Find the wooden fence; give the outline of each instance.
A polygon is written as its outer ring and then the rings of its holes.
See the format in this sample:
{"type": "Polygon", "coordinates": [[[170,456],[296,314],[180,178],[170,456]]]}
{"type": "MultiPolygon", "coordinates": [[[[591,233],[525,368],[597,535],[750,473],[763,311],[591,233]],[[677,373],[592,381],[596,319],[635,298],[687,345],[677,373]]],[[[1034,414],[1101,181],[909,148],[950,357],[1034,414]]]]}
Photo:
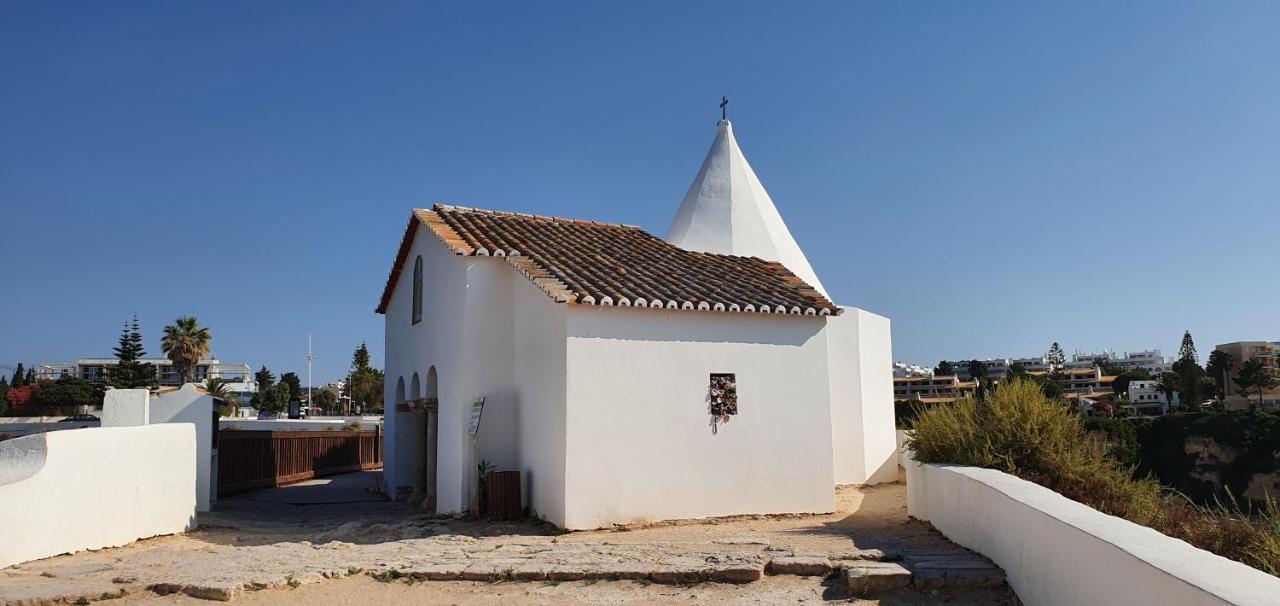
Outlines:
{"type": "Polygon", "coordinates": [[[380,431],[218,431],[218,495],[224,496],[295,483],[322,476],[382,468],[382,436],[380,431]]]}

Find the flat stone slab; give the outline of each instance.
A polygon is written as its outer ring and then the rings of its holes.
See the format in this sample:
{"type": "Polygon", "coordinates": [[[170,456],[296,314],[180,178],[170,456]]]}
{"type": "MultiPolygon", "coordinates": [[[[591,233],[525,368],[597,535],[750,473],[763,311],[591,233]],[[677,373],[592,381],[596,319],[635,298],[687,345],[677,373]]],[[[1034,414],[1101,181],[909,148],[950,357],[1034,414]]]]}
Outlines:
{"type": "Polygon", "coordinates": [[[840,573],[847,590],[851,595],[862,596],[886,592],[909,587],[912,581],[912,572],[898,563],[887,562],[859,561],[844,564],[840,573]]]}
{"type": "Polygon", "coordinates": [[[785,556],[773,558],[766,567],[767,572],[773,575],[826,576],[834,570],[832,563],[827,557],[813,556],[785,556]]]}
{"type": "Polygon", "coordinates": [[[993,588],[1003,586],[1006,581],[1005,573],[997,566],[984,560],[973,558],[945,558],[945,559],[914,561],[907,565],[912,571],[914,584],[918,587],[931,589],[948,587],[967,588],[993,588]]]}

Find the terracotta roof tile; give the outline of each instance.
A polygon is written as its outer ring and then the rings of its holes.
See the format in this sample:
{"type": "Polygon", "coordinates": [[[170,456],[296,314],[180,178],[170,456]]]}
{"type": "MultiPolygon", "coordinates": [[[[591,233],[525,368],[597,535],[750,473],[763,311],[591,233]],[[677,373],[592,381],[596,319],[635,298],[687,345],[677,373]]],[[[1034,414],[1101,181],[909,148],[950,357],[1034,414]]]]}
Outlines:
{"type": "Polygon", "coordinates": [[[415,209],[377,311],[384,314],[419,222],[429,228],[454,254],[466,256],[500,256],[556,301],[565,303],[721,311],[744,311],[812,315],[839,314],[839,308],[779,263],[754,258],[694,252],[679,248],[635,226],[437,205],[432,210],[415,209]]]}

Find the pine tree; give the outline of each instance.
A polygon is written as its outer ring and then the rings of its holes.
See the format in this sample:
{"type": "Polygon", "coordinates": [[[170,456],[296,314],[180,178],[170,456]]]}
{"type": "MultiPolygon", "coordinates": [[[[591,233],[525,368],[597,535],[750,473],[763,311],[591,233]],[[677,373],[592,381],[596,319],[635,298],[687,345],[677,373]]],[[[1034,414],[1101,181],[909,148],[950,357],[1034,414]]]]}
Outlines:
{"type": "Polygon", "coordinates": [[[1198,356],[1193,339],[1189,331],[1185,331],[1181,343],[1179,351],[1179,360],[1189,360],[1193,363],[1198,364],[1198,356]]]}
{"type": "Polygon", "coordinates": [[[24,369],[24,365],[19,361],[14,373],[13,378],[10,382],[11,387],[21,387],[26,385],[26,377],[27,375],[24,369]]]}
{"type": "Polygon", "coordinates": [[[117,345],[113,351],[119,363],[112,368],[108,369],[108,381],[111,386],[124,389],[147,388],[153,385],[155,376],[154,370],[140,360],[145,356],[138,320],[135,314],[131,324],[126,321],[117,345]]]}
{"type": "Polygon", "coordinates": [[[1181,389],[1180,390],[1182,405],[1193,409],[1199,406],[1202,400],[1202,385],[1205,372],[1203,368],[1199,366],[1198,357],[1193,339],[1189,331],[1185,331],[1180,347],[1178,360],[1172,365],[1172,370],[1179,375],[1181,389]]]}
{"type": "Polygon", "coordinates": [[[1052,370],[1061,370],[1065,365],[1065,353],[1058,342],[1053,342],[1046,356],[1046,363],[1050,366],[1052,370]]]}
{"type": "Polygon", "coordinates": [[[353,370],[358,371],[370,369],[371,359],[366,343],[362,342],[360,346],[354,351],[352,366],[353,370]]]}

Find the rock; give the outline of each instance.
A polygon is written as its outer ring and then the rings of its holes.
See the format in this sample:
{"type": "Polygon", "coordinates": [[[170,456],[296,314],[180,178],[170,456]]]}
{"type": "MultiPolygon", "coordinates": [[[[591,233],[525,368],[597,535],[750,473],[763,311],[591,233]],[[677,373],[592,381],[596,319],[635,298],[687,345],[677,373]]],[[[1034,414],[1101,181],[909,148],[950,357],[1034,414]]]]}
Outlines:
{"type": "Polygon", "coordinates": [[[763,565],[759,563],[739,562],[714,564],[710,575],[712,581],[728,583],[745,583],[759,580],[763,575],[763,565]]]}
{"type": "Polygon", "coordinates": [[[862,596],[908,587],[911,583],[912,573],[901,565],[896,563],[865,561],[861,562],[851,562],[843,565],[841,574],[847,590],[851,595],[862,596]]]}
{"type": "Polygon", "coordinates": [[[879,549],[867,549],[863,550],[853,550],[833,552],[826,556],[833,561],[845,561],[849,560],[860,561],[875,561],[884,562],[899,561],[903,558],[898,554],[887,553],[879,549]]]}
{"type": "Polygon", "coordinates": [[[834,569],[829,559],[823,557],[801,557],[777,557],[772,559],[767,566],[767,573],[775,575],[785,574],[803,576],[826,576],[834,569]]]}
{"type": "Polygon", "coordinates": [[[998,567],[984,560],[969,558],[945,558],[941,559],[913,562],[908,564],[913,574],[913,583],[920,588],[958,587],[963,588],[990,588],[1002,586],[1005,582],[1004,572],[998,567]]]}

